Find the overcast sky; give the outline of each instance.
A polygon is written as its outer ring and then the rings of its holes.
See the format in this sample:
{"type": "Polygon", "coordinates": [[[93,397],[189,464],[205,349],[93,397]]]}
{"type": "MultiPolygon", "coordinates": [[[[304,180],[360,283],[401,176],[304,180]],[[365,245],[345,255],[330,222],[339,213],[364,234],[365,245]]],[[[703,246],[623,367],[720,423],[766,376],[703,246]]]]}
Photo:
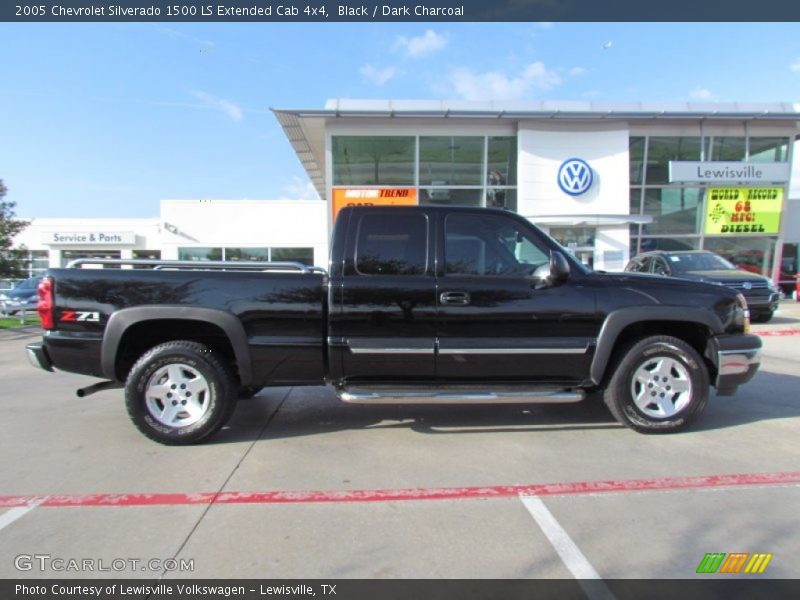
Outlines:
{"type": "Polygon", "coordinates": [[[723,24],[491,23],[455,24],[13,24],[0,24],[0,172],[21,217],[77,217],[156,216],[161,198],[267,199],[316,197],[301,166],[269,108],[322,108],[327,98],[661,101],[725,101],[800,102],[800,24],[723,24]]]}

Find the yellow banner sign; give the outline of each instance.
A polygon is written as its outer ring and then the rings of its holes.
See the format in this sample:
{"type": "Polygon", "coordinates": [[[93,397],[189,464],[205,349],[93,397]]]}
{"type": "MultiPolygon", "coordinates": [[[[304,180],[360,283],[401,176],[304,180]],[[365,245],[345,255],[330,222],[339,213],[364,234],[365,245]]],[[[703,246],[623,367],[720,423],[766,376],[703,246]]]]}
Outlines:
{"type": "Polygon", "coordinates": [[[711,188],[707,189],[705,230],[705,234],[777,234],[779,231],[784,189],[778,188],[711,188]]]}
{"type": "Polygon", "coordinates": [[[333,192],[333,218],[335,219],[339,211],[346,206],[379,206],[402,205],[417,205],[416,188],[391,188],[369,189],[335,188],[333,192]]]}

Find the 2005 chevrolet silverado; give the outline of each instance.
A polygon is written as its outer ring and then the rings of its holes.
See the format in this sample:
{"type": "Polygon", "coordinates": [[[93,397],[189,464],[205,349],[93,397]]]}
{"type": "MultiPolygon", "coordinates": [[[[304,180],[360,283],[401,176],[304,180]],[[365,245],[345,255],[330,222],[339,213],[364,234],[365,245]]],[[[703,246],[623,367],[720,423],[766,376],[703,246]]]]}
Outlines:
{"type": "Polygon", "coordinates": [[[639,432],[669,432],[685,428],[702,413],[713,385],[719,395],[729,395],[754,376],[759,364],[760,338],[748,334],[749,316],[743,296],[723,286],[634,273],[592,272],[522,216],[499,210],[444,207],[350,207],[341,211],[334,226],[328,272],[295,263],[184,263],[177,261],[80,261],[116,266],[125,262],[152,269],[52,269],[39,287],[39,312],[45,333],[42,341],[27,346],[33,364],[106,379],[77,392],[81,395],[109,387],[124,387],[127,409],[134,423],[148,438],[167,444],[196,443],[218,431],[230,418],[238,398],[256,393],[264,386],[308,386],[332,384],[340,400],[351,403],[575,403],[599,391],[616,419],[639,432]]]}

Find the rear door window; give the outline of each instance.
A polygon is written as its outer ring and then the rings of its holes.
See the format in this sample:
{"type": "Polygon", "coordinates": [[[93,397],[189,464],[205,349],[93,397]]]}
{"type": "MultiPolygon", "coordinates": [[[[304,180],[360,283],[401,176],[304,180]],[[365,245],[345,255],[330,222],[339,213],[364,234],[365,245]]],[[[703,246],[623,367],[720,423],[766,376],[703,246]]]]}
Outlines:
{"type": "Polygon", "coordinates": [[[356,247],[355,266],[358,273],[364,275],[393,275],[402,276],[423,275],[427,272],[428,238],[428,220],[426,215],[416,214],[380,213],[364,214],[359,221],[356,247]]]}

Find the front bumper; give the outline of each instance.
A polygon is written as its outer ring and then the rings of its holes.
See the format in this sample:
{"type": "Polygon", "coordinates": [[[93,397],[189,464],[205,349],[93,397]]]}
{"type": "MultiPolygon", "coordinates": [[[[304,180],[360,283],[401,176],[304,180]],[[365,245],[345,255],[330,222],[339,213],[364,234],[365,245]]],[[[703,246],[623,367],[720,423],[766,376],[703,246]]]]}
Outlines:
{"type": "Polygon", "coordinates": [[[777,310],[780,302],[780,294],[776,292],[768,295],[751,296],[745,295],[745,297],[749,310],[756,312],[761,312],[769,310],[773,312],[777,310]]]}
{"type": "Polygon", "coordinates": [[[747,334],[741,335],[719,336],[710,339],[707,354],[715,364],[717,368],[717,375],[715,383],[719,395],[728,395],[733,394],[738,386],[747,382],[753,377],[759,368],[762,342],[758,336],[747,334]]]}
{"type": "Polygon", "coordinates": [[[53,372],[53,365],[42,342],[37,342],[26,345],[26,353],[31,364],[35,367],[43,369],[47,371],[53,372]]]}

